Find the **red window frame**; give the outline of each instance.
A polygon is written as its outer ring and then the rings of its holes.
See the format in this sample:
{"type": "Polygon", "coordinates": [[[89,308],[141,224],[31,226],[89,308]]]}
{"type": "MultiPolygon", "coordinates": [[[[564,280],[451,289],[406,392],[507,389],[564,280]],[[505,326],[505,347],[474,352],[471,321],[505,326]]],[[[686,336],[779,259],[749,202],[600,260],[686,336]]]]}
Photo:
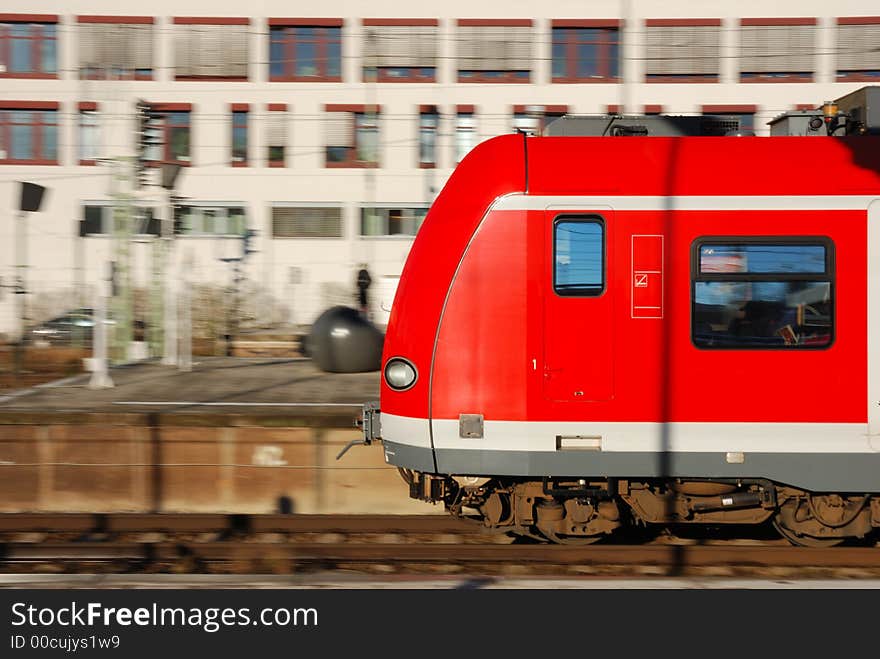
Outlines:
{"type": "MultiPolygon", "coordinates": [[[[113,16],[91,15],[82,15],[77,17],[77,23],[82,24],[101,24],[124,25],[153,25],[155,22],[154,18],[149,16],[113,16]]],[[[132,69],[125,76],[113,79],[135,80],[144,81],[153,80],[155,73],[155,66],[152,66],[149,74],[139,74],[136,69],[132,69]]],[[[84,69],[79,69],[79,75],[80,79],[100,80],[109,79],[105,76],[96,74],[90,75],[84,74],[84,69]]],[[[153,38],[153,47],[154,60],[156,55],[156,48],[157,40],[154,33],[153,38]]],[[[155,64],[155,61],[150,63],[155,64]]]]}
{"type": "MultiPolygon", "coordinates": [[[[437,167],[437,153],[438,149],[437,138],[439,134],[439,127],[440,115],[438,109],[435,105],[419,105],[418,141],[418,149],[416,154],[418,167],[422,169],[433,169],[437,167]],[[433,154],[433,161],[421,161],[422,139],[423,128],[422,119],[425,116],[433,116],[435,120],[432,130],[434,135],[433,154]]],[[[431,127],[426,127],[426,131],[431,127]]]]}
{"type": "Polygon", "coordinates": [[[189,103],[152,103],[152,111],[159,115],[163,115],[159,122],[158,128],[161,135],[162,160],[158,161],[147,161],[149,166],[158,166],[162,164],[176,164],[187,167],[193,166],[194,156],[193,158],[194,149],[192,137],[192,116],[193,106],[189,103]],[[188,160],[173,159],[171,151],[171,135],[172,129],[186,128],[188,132],[188,160]],[[186,125],[171,125],[168,120],[167,113],[186,113],[186,125]]]}
{"type": "Polygon", "coordinates": [[[340,19],[269,19],[269,81],[282,82],[342,82],[342,48],[344,20],[340,19]],[[316,47],[316,61],[319,67],[319,74],[314,76],[296,76],[296,29],[310,28],[318,30],[314,40],[316,47]],[[328,75],[328,45],[338,43],[340,52],[339,75],[328,75]],[[272,75],[272,43],[283,43],[283,73],[279,75],[272,75]],[[338,41],[329,34],[327,28],[339,29],[338,41]],[[282,31],[282,39],[275,38],[275,31],[282,31]]]}
{"type": "Polygon", "coordinates": [[[232,114],[231,121],[231,139],[230,162],[232,167],[246,167],[249,165],[248,152],[248,138],[249,104],[244,103],[242,104],[231,104],[230,109],[232,114]],[[245,142],[245,152],[244,159],[239,161],[235,160],[235,130],[244,128],[245,142]]]}
{"type": "MultiPolygon", "coordinates": [[[[201,25],[250,25],[250,19],[245,17],[198,17],[186,16],[182,17],[178,16],[173,18],[173,24],[186,26],[201,25]]],[[[248,75],[240,76],[225,75],[213,76],[207,76],[177,75],[175,72],[174,80],[181,81],[191,81],[195,82],[204,81],[215,81],[244,82],[248,81],[248,75]]]]}
{"type": "MultiPolygon", "coordinates": [[[[455,124],[453,128],[452,137],[453,161],[456,165],[460,163],[467,154],[459,159],[459,143],[458,138],[460,133],[472,133],[475,138],[479,137],[478,127],[476,125],[476,116],[477,107],[472,104],[460,104],[456,106],[455,124]],[[469,116],[475,118],[474,127],[470,127],[466,130],[461,130],[462,127],[459,121],[462,116],[469,116]]],[[[478,142],[475,140],[468,153],[475,148],[478,142]]]]}
{"type": "Polygon", "coordinates": [[[579,20],[551,20],[551,83],[568,84],[599,83],[603,84],[620,82],[621,78],[620,74],[621,62],[617,62],[617,76],[610,75],[612,43],[617,45],[618,58],[621,46],[620,35],[622,20],[579,20]],[[598,74],[594,76],[578,76],[578,48],[580,44],[598,45],[597,66],[598,74]],[[553,77],[552,49],[557,42],[557,34],[566,38],[558,40],[565,46],[564,70],[566,75],[559,77],[553,77]],[[604,38],[599,41],[579,41],[576,31],[578,29],[602,29],[604,35],[614,35],[614,39],[604,38]]]}
{"type": "MultiPolygon", "coordinates": [[[[381,106],[373,106],[362,104],[326,104],[324,112],[339,112],[348,113],[352,126],[352,143],[346,147],[346,158],[342,161],[329,161],[326,156],[326,148],[332,146],[342,146],[340,145],[325,145],[325,168],[379,168],[378,156],[376,161],[363,161],[357,159],[358,149],[358,136],[357,131],[358,115],[363,115],[371,111],[375,113],[378,118],[381,114],[381,106]]],[[[381,145],[378,141],[379,131],[377,126],[377,152],[381,145]]]]}
{"type": "Polygon", "coordinates": [[[0,78],[51,79],[58,79],[58,64],[59,56],[57,28],[53,36],[46,36],[43,29],[44,25],[56,25],[58,21],[58,15],[28,14],[0,14],[0,63],[4,64],[7,70],[0,74],[0,78]],[[11,60],[12,42],[19,39],[31,41],[31,61],[37,68],[27,72],[10,72],[9,68],[11,60]],[[42,72],[42,46],[44,41],[55,41],[55,52],[56,72],[42,72]],[[9,29],[11,24],[27,24],[39,29],[39,34],[30,34],[26,36],[12,36],[9,29]]]}
{"type": "MultiPolygon", "coordinates": [[[[793,71],[789,72],[782,71],[778,72],[753,72],[743,71],[740,64],[739,83],[792,83],[813,82],[817,63],[814,62],[814,71],[808,72],[793,71]]],[[[817,19],[813,17],[805,17],[801,18],[742,18],[739,26],[790,26],[817,25],[817,19]]]]}
{"type": "MultiPolygon", "coordinates": [[[[376,82],[389,83],[436,83],[437,61],[437,56],[430,75],[423,75],[420,70],[427,67],[376,67],[376,82]],[[406,70],[406,75],[400,76],[388,74],[389,69],[400,70],[406,70]]],[[[390,26],[425,27],[439,27],[439,19],[363,19],[362,24],[364,28],[390,26]]],[[[369,67],[362,66],[362,82],[371,82],[368,72],[369,67]]]]}
{"type": "Polygon", "coordinates": [[[30,121],[21,123],[7,120],[5,112],[0,112],[0,143],[6,147],[6,159],[0,159],[0,164],[31,165],[59,165],[58,155],[59,151],[58,137],[59,119],[58,115],[59,103],[53,102],[0,101],[0,111],[16,112],[39,113],[30,115],[30,121]],[[43,126],[56,126],[56,155],[55,159],[40,157],[24,159],[12,159],[11,154],[11,146],[12,126],[23,125],[32,127],[32,151],[35,156],[43,156],[45,144],[43,126]],[[45,122],[43,112],[54,112],[54,122],[45,122]]]}
{"type": "MultiPolygon", "coordinates": [[[[719,73],[711,74],[649,74],[645,71],[645,83],[719,83],[719,73]]],[[[721,19],[645,19],[646,30],[651,27],[722,27],[721,19]]],[[[720,72],[721,56],[719,43],[719,53],[718,68],[720,72]]]]}
{"type": "MultiPolygon", "coordinates": [[[[532,80],[534,60],[532,59],[530,68],[526,70],[526,76],[518,75],[522,70],[496,70],[499,75],[488,75],[489,71],[483,70],[462,69],[457,61],[456,75],[458,83],[477,83],[526,84],[530,84],[532,80]],[[462,75],[462,71],[469,71],[473,74],[462,75]]],[[[457,23],[459,27],[465,26],[506,27],[531,27],[535,24],[532,19],[508,19],[504,20],[490,19],[458,19],[457,23]]]]}
{"type": "Polygon", "coordinates": [[[82,153],[82,139],[83,117],[85,112],[96,112],[98,108],[97,102],[81,102],[78,104],[77,127],[77,136],[78,162],[80,166],[93,166],[97,164],[95,159],[83,159],[80,157],[82,153]]]}
{"type": "MultiPolygon", "coordinates": [[[[272,148],[278,145],[266,144],[266,150],[267,165],[271,168],[282,168],[286,167],[287,149],[287,144],[281,145],[281,159],[272,159],[272,148]]],[[[268,103],[267,110],[270,114],[270,120],[275,118],[270,113],[280,113],[286,117],[286,112],[288,111],[288,107],[286,103],[268,103]]]]}
{"type": "MultiPolygon", "coordinates": [[[[866,73],[869,69],[855,71],[847,69],[842,69],[837,66],[835,68],[835,82],[871,82],[876,84],[880,81],[880,77],[866,73]]],[[[880,16],[872,16],[870,17],[845,17],[837,18],[836,25],[876,25],[880,24],[880,16]]],[[[840,44],[836,44],[839,49],[840,44]]]]}

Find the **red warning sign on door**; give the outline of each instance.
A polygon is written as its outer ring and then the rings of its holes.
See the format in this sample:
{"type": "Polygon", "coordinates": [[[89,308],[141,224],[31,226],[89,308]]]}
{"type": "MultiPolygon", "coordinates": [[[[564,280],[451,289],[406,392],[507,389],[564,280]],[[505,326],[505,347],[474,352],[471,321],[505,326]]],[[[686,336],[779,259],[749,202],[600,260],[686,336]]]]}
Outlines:
{"type": "Polygon", "coordinates": [[[632,235],[632,318],[658,319],[663,317],[663,235],[632,235]]]}

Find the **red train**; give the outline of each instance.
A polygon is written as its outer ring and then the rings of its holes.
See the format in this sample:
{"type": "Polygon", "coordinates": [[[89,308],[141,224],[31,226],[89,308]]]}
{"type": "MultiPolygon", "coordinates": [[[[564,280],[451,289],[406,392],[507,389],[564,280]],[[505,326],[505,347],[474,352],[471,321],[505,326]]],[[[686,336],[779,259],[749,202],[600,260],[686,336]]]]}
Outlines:
{"type": "Polygon", "coordinates": [[[529,137],[511,134],[483,142],[458,166],[426,217],[402,273],[385,338],[380,404],[365,407],[366,440],[382,438],[386,462],[399,467],[415,498],[442,503],[454,514],[479,518],[487,526],[555,542],[590,543],[630,524],[772,524],[794,544],[823,545],[870,536],[880,524],[880,137],[529,137]]]}

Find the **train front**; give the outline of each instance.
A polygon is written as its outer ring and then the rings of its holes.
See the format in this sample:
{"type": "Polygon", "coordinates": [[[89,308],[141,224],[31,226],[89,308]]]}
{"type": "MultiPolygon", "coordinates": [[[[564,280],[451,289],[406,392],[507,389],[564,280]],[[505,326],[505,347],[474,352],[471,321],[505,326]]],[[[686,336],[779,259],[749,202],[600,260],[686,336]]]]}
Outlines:
{"type": "Polygon", "coordinates": [[[364,405],[363,421],[364,443],[382,439],[386,463],[399,467],[411,485],[411,496],[434,500],[443,499],[443,479],[429,478],[438,471],[431,429],[433,363],[439,326],[450,289],[468,246],[481,221],[494,201],[502,195],[525,191],[525,135],[507,135],[488,140],[474,148],[458,166],[437,198],[418,233],[403,270],[393,304],[385,339],[382,366],[380,401],[364,405]]]}

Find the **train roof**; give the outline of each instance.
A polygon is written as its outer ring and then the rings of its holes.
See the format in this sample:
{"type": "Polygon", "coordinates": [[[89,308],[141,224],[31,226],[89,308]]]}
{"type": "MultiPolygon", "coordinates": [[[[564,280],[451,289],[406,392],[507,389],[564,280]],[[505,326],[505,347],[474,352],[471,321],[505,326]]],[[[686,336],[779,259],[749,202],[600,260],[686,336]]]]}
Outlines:
{"type": "Polygon", "coordinates": [[[527,137],[520,166],[527,166],[529,195],[647,195],[654,196],[725,195],[880,195],[880,136],[854,136],[841,138],[789,137],[527,137]]]}

